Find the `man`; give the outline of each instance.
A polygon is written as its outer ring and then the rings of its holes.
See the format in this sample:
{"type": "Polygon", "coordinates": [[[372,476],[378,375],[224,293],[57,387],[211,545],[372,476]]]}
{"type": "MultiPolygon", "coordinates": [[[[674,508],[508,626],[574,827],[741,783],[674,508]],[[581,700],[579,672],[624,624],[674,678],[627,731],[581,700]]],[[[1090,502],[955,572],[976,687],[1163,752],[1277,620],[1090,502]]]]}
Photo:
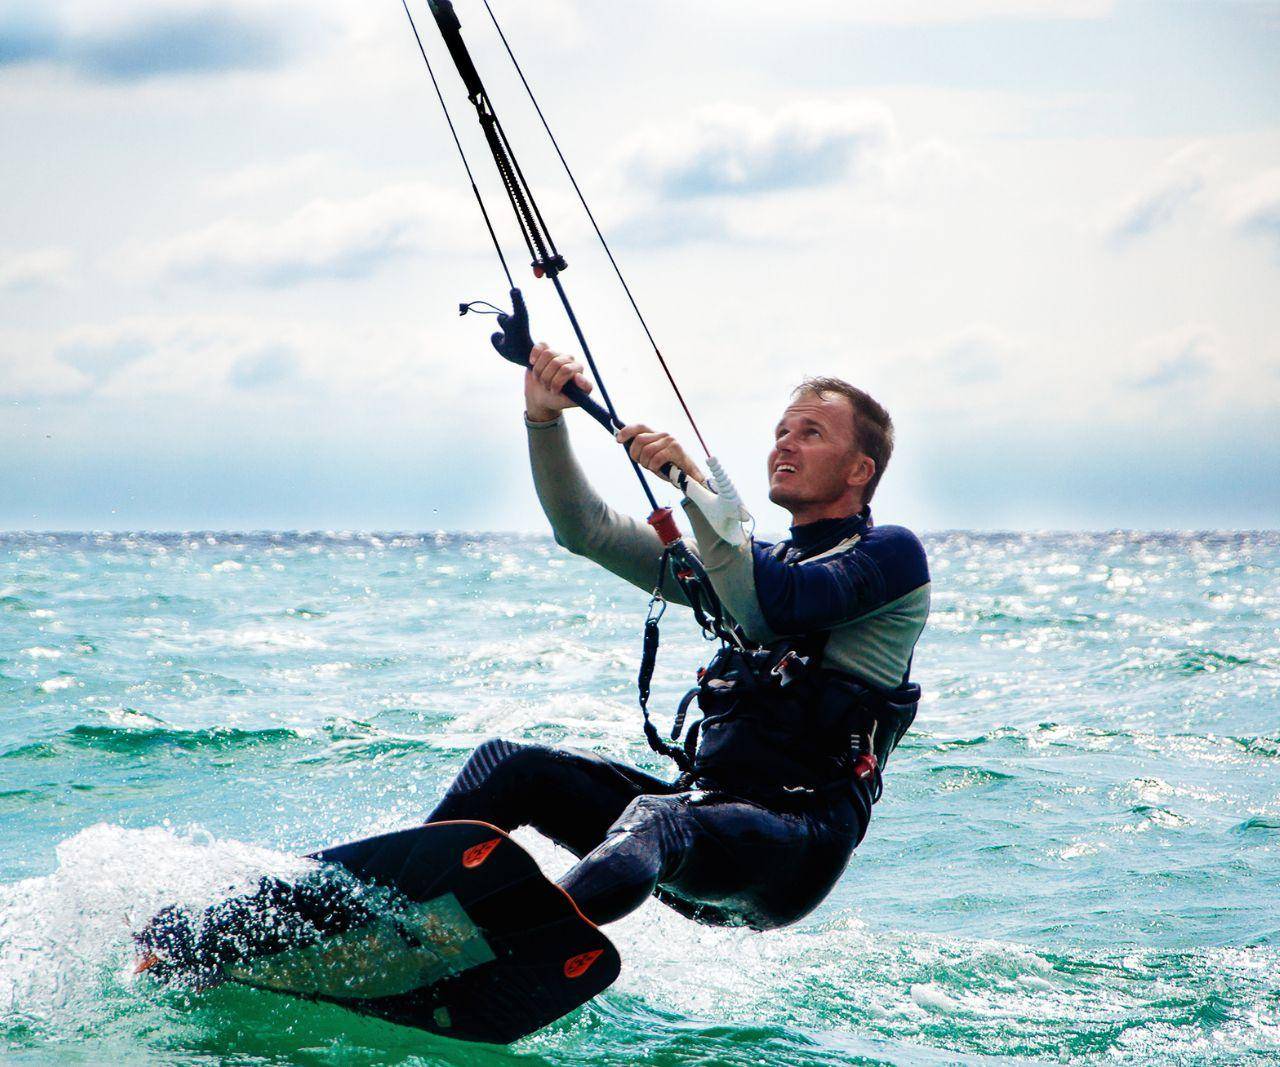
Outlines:
{"type": "MultiPolygon", "coordinates": [[[[866,831],[885,760],[913,718],[920,691],[908,682],[912,653],[928,614],[929,580],[924,549],[905,528],[872,526],[869,504],[893,450],[893,426],[888,414],[874,399],[837,378],[819,378],[800,385],[777,426],[768,464],[771,500],[792,514],[791,538],[778,544],[726,542],[691,498],[684,501],[703,564],[716,594],[750,644],[724,647],[701,675],[697,701],[703,713],[691,769],[672,783],[595,754],[492,739],[477,748],[429,820],[478,819],[509,829],[530,825],[581,858],[560,882],[584,914],[596,923],[608,923],[639,907],[651,894],[700,921],[767,929],[797,921],[827,896],[866,831]]],[[[526,420],[535,486],[558,543],[647,591],[658,577],[662,544],[651,526],[611,510],[592,489],[573,456],[561,412],[573,404],[561,393],[568,381],[591,390],[577,362],[542,345],[533,348],[525,384],[526,420]]],[[[673,437],[635,424],[617,433],[635,461],[656,474],[669,463],[705,485],[699,469],[673,437]]],[[[687,603],[676,588],[668,581],[666,598],[687,603]]]]}

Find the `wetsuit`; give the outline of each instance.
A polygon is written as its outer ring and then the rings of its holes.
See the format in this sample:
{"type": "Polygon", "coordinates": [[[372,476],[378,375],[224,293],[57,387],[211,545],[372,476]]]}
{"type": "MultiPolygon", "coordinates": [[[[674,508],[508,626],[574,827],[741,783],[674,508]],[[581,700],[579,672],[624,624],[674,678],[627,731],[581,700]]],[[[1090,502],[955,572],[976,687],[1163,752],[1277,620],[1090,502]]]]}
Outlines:
{"type": "MultiPolygon", "coordinates": [[[[766,929],[797,921],[825,897],[865,833],[880,780],[849,775],[848,726],[838,715],[829,729],[821,707],[842,707],[845,691],[886,692],[907,682],[912,652],[928,613],[929,579],[923,547],[905,528],[872,526],[870,513],[793,527],[790,539],[774,544],[752,541],[736,547],[720,538],[691,501],[684,501],[701,558],[720,600],[747,637],[760,645],[804,648],[809,654],[814,701],[776,698],[748,713],[719,713],[709,700],[693,772],[671,783],[592,753],[492,740],[476,749],[429,820],[482,819],[508,830],[529,825],[581,858],[560,882],[591,920],[609,923],[641,905],[652,894],[698,920],[766,929]]],[[[535,486],[558,543],[648,591],[657,575],[661,544],[649,525],[614,512],[592,490],[571,451],[563,421],[527,424],[535,486]]],[[[673,602],[685,602],[673,580],[663,590],[673,602]]],[[[886,756],[896,737],[876,750],[886,756]]]]}

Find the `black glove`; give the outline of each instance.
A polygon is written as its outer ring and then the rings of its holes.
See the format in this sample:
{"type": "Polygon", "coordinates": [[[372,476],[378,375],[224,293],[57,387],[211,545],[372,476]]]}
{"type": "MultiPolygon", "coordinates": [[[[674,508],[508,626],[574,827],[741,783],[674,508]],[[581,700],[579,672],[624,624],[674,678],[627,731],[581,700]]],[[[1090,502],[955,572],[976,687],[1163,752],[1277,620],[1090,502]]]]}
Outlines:
{"type": "Polygon", "coordinates": [[[530,331],[528,315],[522,292],[517,288],[513,288],[510,292],[513,308],[512,314],[499,313],[496,318],[501,331],[493,333],[490,340],[497,352],[505,359],[522,367],[528,367],[530,354],[533,347],[530,331]]]}

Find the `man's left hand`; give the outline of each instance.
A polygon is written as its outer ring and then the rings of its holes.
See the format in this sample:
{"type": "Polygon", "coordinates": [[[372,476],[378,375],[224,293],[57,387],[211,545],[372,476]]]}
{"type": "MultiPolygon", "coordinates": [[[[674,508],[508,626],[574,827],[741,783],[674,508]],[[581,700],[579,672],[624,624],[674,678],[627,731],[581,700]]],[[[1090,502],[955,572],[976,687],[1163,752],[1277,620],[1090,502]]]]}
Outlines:
{"type": "Polygon", "coordinates": [[[676,439],[669,434],[652,430],[644,424],[631,424],[624,427],[615,434],[617,441],[627,446],[630,457],[642,467],[663,477],[663,468],[668,465],[674,466],[702,484],[707,484],[704,475],[676,439]]]}

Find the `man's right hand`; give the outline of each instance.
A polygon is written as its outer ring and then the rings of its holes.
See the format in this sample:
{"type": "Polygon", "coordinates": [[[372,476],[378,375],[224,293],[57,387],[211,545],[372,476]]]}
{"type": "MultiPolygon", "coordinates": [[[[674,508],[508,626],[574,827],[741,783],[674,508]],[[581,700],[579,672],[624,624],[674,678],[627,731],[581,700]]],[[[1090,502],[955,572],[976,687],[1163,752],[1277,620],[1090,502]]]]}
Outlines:
{"type": "Polygon", "coordinates": [[[554,420],[560,412],[575,405],[561,391],[571,379],[585,393],[589,394],[594,386],[582,372],[582,366],[570,356],[557,353],[544,344],[534,345],[530,355],[530,365],[525,378],[525,413],[530,422],[548,422],[554,420]]]}

